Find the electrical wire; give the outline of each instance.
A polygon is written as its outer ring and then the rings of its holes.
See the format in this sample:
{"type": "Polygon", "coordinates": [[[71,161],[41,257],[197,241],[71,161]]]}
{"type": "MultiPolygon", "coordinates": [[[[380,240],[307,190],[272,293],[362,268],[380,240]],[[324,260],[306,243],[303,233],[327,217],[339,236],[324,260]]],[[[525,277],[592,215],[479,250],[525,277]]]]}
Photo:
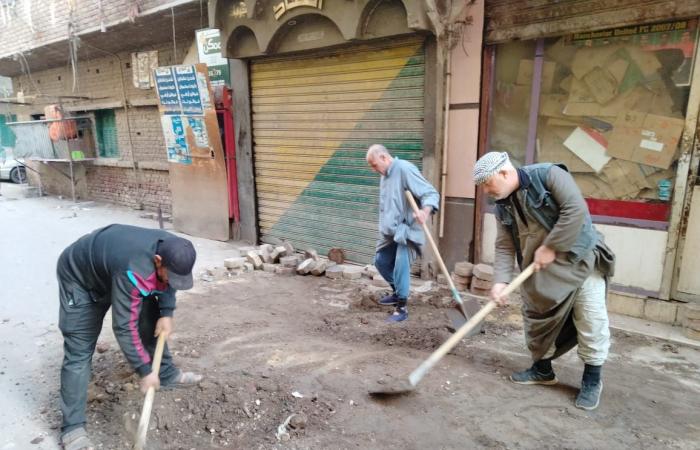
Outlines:
{"type": "Polygon", "coordinates": [[[172,27],[173,46],[174,52],[172,61],[174,65],[177,61],[177,50],[176,41],[175,20],[174,9],[175,8],[171,7],[172,27]]]}

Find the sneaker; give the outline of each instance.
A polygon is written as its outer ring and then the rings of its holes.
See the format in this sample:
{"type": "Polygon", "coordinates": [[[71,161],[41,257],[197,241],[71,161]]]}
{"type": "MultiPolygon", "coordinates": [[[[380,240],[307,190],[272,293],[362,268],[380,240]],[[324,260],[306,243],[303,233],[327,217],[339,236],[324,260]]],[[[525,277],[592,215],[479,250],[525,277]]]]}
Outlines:
{"type": "Polygon", "coordinates": [[[393,294],[385,296],[383,298],[379,300],[379,304],[381,305],[388,306],[393,306],[397,304],[399,300],[399,298],[395,293],[391,293],[393,294]]]}
{"type": "Polygon", "coordinates": [[[583,383],[581,389],[578,394],[574,405],[578,408],[586,410],[593,410],[598,407],[603,387],[602,380],[597,382],[593,382],[583,383]]]}
{"type": "Polygon", "coordinates": [[[546,373],[540,373],[534,366],[524,371],[513,373],[510,377],[511,381],[517,384],[530,385],[534,384],[547,385],[552,385],[557,384],[558,381],[553,371],[546,373]]]}
{"type": "Polygon", "coordinates": [[[386,321],[388,323],[400,322],[406,320],[408,317],[407,306],[396,306],[395,310],[391,315],[386,321]]]}

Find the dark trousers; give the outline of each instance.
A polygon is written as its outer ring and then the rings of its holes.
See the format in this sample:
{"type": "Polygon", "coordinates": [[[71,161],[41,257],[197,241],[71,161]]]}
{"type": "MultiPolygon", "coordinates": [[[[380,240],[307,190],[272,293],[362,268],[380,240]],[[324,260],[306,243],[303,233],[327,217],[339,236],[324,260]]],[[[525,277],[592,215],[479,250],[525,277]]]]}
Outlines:
{"type": "MultiPolygon", "coordinates": [[[[88,385],[91,377],[91,367],[92,359],[105,315],[111,306],[111,302],[107,300],[94,301],[88,292],[76,283],[59,278],[59,295],[60,299],[59,326],[64,338],[64,357],[61,372],[60,406],[63,415],[62,432],[64,434],[74,429],[85,426],[88,385]]],[[[144,346],[152,357],[155,350],[157,339],[153,336],[156,323],[160,316],[158,305],[154,297],[143,298],[139,321],[139,333],[144,346]]],[[[166,343],[163,354],[159,375],[162,384],[166,384],[178,376],[178,370],[174,365],[166,343]]]]}

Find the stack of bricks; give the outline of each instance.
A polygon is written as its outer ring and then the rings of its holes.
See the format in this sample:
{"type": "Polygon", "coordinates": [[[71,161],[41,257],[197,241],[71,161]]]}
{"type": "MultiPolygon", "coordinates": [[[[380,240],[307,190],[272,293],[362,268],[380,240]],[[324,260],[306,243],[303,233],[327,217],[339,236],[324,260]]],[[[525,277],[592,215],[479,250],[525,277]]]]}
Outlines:
{"type": "Polygon", "coordinates": [[[700,340],[700,304],[693,303],[689,303],[682,306],[679,311],[681,315],[681,321],[684,331],[685,336],[694,340],[700,340]]]}
{"type": "Polygon", "coordinates": [[[472,294],[482,296],[489,296],[493,281],[493,267],[485,264],[478,264],[473,267],[473,274],[470,291],[472,294]]]}
{"type": "Polygon", "coordinates": [[[468,291],[472,279],[473,271],[473,264],[466,262],[459,262],[455,264],[453,273],[451,275],[456,288],[460,291],[468,291]]]}

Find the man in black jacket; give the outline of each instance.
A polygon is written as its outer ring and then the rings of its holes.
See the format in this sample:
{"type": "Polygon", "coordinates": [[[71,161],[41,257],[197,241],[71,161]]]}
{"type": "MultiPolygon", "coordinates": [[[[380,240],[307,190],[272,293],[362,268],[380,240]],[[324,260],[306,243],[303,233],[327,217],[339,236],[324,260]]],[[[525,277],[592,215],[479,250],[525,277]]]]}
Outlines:
{"type": "Polygon", "coordinates": [[[176,369],[166,345],[164,350],[159,375],[151,371],[151,363],[157,336],[163,333],[167,336],[172,332],[176,290],[190,289],[193,284],[192,270],[196,257],[195,249],[190,241],[162,230],[115,224],[94,231],[78,240],[63,251],[57,263],[60,302],[59,326],[64,338],[64,357],[61,374],[62,445],[68,449],[88,449],[93,448],[85,430],[85,413],[92,358],[105,314],[112,307],[112,327],[116,338],[127,360],[141,377],[140,386],[144,393],[149,387],[194,385],[201,380],[202,376],[176,369]]]}

